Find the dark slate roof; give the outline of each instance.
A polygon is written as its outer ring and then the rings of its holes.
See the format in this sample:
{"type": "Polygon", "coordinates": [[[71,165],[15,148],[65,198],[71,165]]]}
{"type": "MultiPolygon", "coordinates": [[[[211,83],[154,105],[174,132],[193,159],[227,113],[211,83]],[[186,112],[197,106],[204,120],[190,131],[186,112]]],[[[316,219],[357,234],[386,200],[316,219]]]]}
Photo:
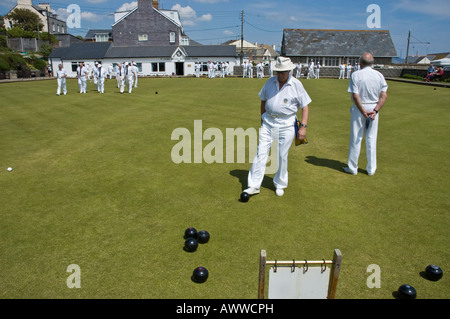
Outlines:
{"type": "Polygon", "coordinates": [[[224,45],[203,45],[201,46],[187,46],[183,47],[185,50],[188,56],[193,57],[233,57],[237,56],[236,51],[236,46],[224,45]]]}
{"type": "MultiPolygon", "coordinates": [[[[125,47],[116,47],[112,46],[105,56],[105,58],[128,58],[151,57],[171,57],[172,55],[178,47],[174,46],[147,46],[125,47]]],[[[211,45],[202,45],[200,46],[197,45],[193,46],[185,46],[181,47],[188,57],[236,57],[236,47],[231,46],[211,45]]]]}
{"type": "Polygon", "coordinates": [[[91,39],[95,38],[95,35],[98,34],[108,34],[110,38],[111,36],[112,38],[112,29],[89,29],[85,37],[85,39],[91,39]]]}
{"type": "Polygon", "coordinates": [[[118,47],[112,46],[108,52],[106,53],[105,58],[130,58],[153,57],[170,57],[178,47],[174,46],[148,46],[118,47]]]}
{"type": "Polygon", "coordinates": [[[284,29],[283,33],[282,54],[288,56],[360,56],[365,52],[370,52],[375,57],[396,57],[397,55],[392,39],[388,30],[321,30],[299,29],[284,29]]]}
{"type": "MultiPolygon", "coordinates": [[[[178,48],[177,46],[142,46],[116,47],[110,42],[85,42],[81,43],[73,43],[70,47],[64,48],[57,48],[50,54],[49,58],[59,58],[63,60],[84,60],[110,58],[145,58],[171,57],[178,48]]],[[[199,46],[186,46],[180,47],[187,56],[192,57],[236,57],[236,46],[208,45],[203,45],[199,46]]]]}
{"type": "Polygon", "coordinates": [[[70,47],[62,48],[55,48],[48,58],[59,58],[63,60],[80,60],[87,59],[85,60],[94,59],[102,59],[105,55],[112,44],[113,43],[107,42],[85,42],[81,43],[73,43],[70,47]]]}

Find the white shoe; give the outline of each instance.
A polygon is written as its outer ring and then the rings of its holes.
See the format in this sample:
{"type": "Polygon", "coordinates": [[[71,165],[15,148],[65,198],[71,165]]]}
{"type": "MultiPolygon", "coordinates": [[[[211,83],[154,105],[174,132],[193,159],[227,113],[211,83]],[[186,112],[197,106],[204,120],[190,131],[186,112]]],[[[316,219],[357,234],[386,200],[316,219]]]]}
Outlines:
{"type": "Polygon", "coordinates": [[[350,167],[345,167],[344,170],[346,173],[353,175],[357,175],[357,173],[356,172],[352,172],[349,168],[350,167]]]}
{"type": "Polygon", "coordinates": [[[260,193],[260,190],[256,188],[251,187],[246,189],[245,188],[244,192],[250,195],[252,195],[260,193]]]}
{"type": "Polygon", "coordinates": [[[277,188],[276,191],[276,195],[281,197],[282,196],[284,195],[284,190],[281,188],[277,188]]]}

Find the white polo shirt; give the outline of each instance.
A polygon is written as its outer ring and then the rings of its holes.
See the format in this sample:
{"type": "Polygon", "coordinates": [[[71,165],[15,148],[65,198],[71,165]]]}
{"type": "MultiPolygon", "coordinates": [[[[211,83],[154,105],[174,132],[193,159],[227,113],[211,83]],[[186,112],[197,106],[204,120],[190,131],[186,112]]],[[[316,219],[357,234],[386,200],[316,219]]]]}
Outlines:
{"type": "Polygon", "coordinates": [[[375,104],[378,102],[379,98],[381,92],[387,92],[388,86],[384,77],[381,73],[373,69],[369,65],[360,70],[354,72],[351,76],[348,88],[348,93],[355,93],[359,95],[362,104],[375,104]]]}
{"type": "Polygon", "coordinates": [[[266,101],[265,106],[266,111],[269,115],[286,116],[291,116],[296,114],[299,108],[303,108],[312,102],[312,101],[302,84],[299,80],[291,76],[289,78],[285,85],[280,90],[277,76],[273,76],[267,81],[259,93],[259,96],[262,101],[266,101]]]}
{"type": "Polygon", "coordinates": [[[56,72],[58,80],[59,79],[60,79],[64,78],[67,74],[64,68],[60,69],[58,68],[56,72]]]}

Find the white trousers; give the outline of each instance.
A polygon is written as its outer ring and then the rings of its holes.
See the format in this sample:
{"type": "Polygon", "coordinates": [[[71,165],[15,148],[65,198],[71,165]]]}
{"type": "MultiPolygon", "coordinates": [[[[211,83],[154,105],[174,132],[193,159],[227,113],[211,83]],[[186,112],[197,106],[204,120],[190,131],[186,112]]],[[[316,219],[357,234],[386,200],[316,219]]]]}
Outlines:
{"type": "Polygon", "coordinates": [[[87,82],[86,78],[79,78],[78,81],[80,92],[81,93],[86,93],[87,82]]]}
{"type": "Polygon", "coordinates": [[[288,184],[288,153],[293,141],[295,134],[294,121],[295,123],[295,115],[292,116],[273,118],[266,113],[262,115],[263,121],[259,134],[259,142],[257,152],[248,175],[248,187],[251,187],[259,189],[262,183],[266,169],[266,165],[271,147],[273,142],[277,141],[277,154],[272,157],[272,161],[277,159],[277,169],[273,181],[276,188],[286,188],[288,184]]]}
{"type": "Polygon", "coordinates": [[[128,75],[126,78],[126,84],[128,88],[128,93],[132,93],[132,91],[134,76],[132,75],[128,75]]]}
{"type": "Polygon", "coordinates": [[[58,78],[57,81],[58,86],[57,89],[57,95],[60,95],[62,88],[63,93],[66,94],[67,94],[66,82],[66,78],[58,78]]]}
{"type": "Polygon", "coordinates": [[[117,78],[118,86],[120,90],[120,93],[123,93],[124,92],[125,80],[125,76],[123,75],[118,75],[117,78]]]}
{"type": "Polygon", "coordinates": [[[104,93],[104,88],[105,78],[98,78],[97,83],[97,89],[100,93],[104,93]]]}
{"type": "Polygon", "coordinates": [[[134,77],[134,87],[137,88],[138,79],[138,75],[136,74],[134,77]]]}
{"type": "Polygon", "coordinates": [[[340,70],[339,80],[340,79],[345,79],[345,70],[340,70]]]}
{"type": "MultiPolygon", "coordinates": [[[[368,174],[370,175],[374,174],[377,168],[376,148],[377,144],[378,124],[378,114],[366,130],[365,125],[366,120],[359,110],[356,105],[353,105],[350,110],[351,114],[350,127],[349,151],[347,164],[352,173],[357,173],[358,169],[358,164],[363,136],[365,137],[366,148],[367,164],[366,169],[368,174]]],[[[365,104],[364,107],[367,111],[372,111],[377,104],[365,104]]]]}

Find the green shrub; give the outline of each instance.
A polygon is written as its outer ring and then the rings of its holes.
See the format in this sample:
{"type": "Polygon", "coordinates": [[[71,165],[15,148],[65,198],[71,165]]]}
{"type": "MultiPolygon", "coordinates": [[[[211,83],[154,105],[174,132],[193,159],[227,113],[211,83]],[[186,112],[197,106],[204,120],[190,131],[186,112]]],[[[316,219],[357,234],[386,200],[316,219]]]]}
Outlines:
{"type": "Polygon", "coordinates": [[[0,70],[2,71],[6,71],[10,70],[10,66],[9,63],[4,55],[2,55],[4,54],[0,55],[0,70]]]}
{"type": "Polygon", "coordinates": [[[417,75],[405,74],[401,76],[402,78],[414,80],[423,80],[423,77],[417,75]]]}

